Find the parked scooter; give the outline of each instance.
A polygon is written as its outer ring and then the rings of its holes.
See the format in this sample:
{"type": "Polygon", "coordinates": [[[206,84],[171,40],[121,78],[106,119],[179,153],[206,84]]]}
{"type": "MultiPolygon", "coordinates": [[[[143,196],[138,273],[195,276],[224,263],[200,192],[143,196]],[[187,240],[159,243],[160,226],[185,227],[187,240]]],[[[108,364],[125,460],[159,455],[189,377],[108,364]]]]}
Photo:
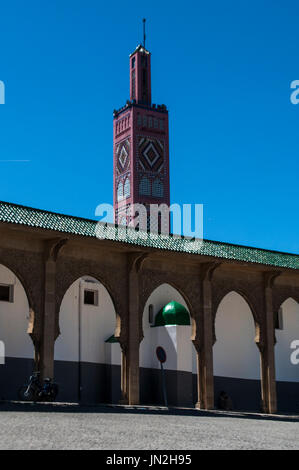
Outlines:
{"type": "Polygon", "coordinates": [[[49,378],[45,378],[43,384],[41,384],[40,379],[40,372],[36,371],[30,376],[29,383],[20,387],[18,394],[20,401],[55,401],[56,397],[58,393],[58,386],[53,380],[49,378]]]}

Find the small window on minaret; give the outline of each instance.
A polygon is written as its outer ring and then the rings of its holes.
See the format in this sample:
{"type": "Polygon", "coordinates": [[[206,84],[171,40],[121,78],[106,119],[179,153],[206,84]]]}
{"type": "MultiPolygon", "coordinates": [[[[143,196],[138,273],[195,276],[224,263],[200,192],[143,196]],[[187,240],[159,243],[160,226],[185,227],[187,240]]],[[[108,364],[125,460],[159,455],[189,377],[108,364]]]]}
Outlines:
{"type": "Polygon", "coordinates": [[[117,200],[119,201],[123,199],[123,183],[120,181],[117,188],[117,200]]]}
{"type": "Polygon", "coordinates": [[[129,178],[126,178],[124,186],[124,198],[126,198],[130,197],[130,182],[129,178]]]}
{"type": "Polygon", "coordinates": [[[135,68],[135,57],[133,57],[131,62],[132,66],[132,68],[135,68]]]}
{"type": "Polygon", "coordinates": [[[135,99],[136,95],[135,92],[136,84],[135,73],[135,69],[132,73],[132,99],[135,99]]]}

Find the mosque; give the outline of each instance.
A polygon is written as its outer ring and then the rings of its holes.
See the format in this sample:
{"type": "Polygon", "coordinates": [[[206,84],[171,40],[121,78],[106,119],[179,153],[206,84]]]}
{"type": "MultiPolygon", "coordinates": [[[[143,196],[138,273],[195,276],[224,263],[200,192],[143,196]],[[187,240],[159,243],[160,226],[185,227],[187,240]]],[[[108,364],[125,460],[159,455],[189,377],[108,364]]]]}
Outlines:
{"type": "Polygon", "coordinates": [[[103,224],[104,237],[96,237],[97,221],[50,212],[0,201],[0,339],[5,345],[5,363],[0,365],[0,400],[15,400],[20,386],[27,381],[33,370],[39,370],[44,378],[51,377],[59,384],[58,400],[63,402],[143,404],[164,404],[161,366],[156,354],[157,347],[162,347],[166,353],[164,369],[168,405],[212,409],[218,405],[219,393],[223,390],[229,395],[236,410],[252,410],[270,413],[290,411],[299,413],[299,365],[291,361],[292,343],[299,338],[299,256],[290,254],[206,240],[192,249],[186,240],[170,236],[129,236],[132,204],[170,204],[168,111],[166,105],[151,104],[151,55],[143,43],[129,57],[130,83],[130,98],[122,108],[114,111],[113,136],[115,225],[103,224]]]}

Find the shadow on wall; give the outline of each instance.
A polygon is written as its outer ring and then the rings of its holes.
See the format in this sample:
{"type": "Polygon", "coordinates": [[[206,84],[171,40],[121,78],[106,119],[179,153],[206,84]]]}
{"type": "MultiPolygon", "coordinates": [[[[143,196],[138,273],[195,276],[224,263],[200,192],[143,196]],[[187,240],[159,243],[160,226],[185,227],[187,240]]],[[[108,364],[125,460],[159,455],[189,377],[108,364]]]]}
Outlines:
{"type": "Polygon", "coordinates": [[[57,399],[58,402],[89,403],[93,404],[100,403],[118,403],[121,397],[121,391],[120,387],[121,379],[121,371],[119,365],[84,363],[78,363],[63,361],[55,361],[55,380],[58,384],[59,388],[59,393],[57,399]]]}
{"type": "Polygon", "coordinates": [[[238,292],[230,292],[222,299],[217,310],[215,329],[216,331],[216,342],[213,349],[214,367],[214,377],[215,407],[218,407],[219,392],[223,391],[227,393],[233,402],[233,410],[261,411],[261,405],[260,362],[259,351],[255,342],[255,327],[253,315],[249,306],[245,299],[238,292]]]}

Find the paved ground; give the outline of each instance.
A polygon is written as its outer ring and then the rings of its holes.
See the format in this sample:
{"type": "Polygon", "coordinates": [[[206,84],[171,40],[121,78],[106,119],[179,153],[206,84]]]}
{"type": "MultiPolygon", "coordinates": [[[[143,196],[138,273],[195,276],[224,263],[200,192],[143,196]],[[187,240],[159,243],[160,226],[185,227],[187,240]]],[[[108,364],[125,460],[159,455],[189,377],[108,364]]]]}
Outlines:
{"type": "Polygon", "coordinates": [[[299,449],[299,417],[270,417],[238,413],[208,412],[189,410],[172,410],[135,408],[83,407],[62,405],[6,404],[0,403],[0,449],[83,449],[132,450],[136,449],[155,450],[230,449],[299,449]]]}

